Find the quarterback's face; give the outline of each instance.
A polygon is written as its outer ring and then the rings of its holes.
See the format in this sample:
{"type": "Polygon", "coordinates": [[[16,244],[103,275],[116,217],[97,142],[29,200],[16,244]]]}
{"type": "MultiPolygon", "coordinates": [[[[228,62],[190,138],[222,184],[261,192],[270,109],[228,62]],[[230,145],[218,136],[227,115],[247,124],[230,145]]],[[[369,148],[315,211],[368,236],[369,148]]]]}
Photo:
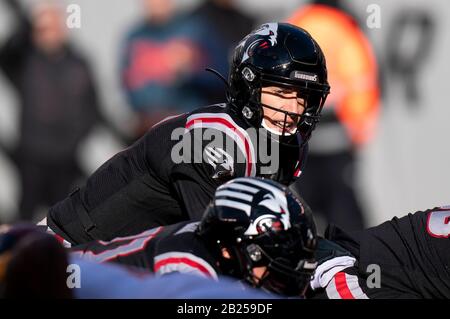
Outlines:
{"type": "Polygon", "coordinates": [[[261,91],[261,102],[263,105],[264,114],[263,119],[263,126],[270,131],[279,135],[283,134],[283,126],[286,134],[294,133],[301,116],[305,109],[304,99],[298,97],[296,91],[287,88],[272,86],[263,87],[261,91]],[[279,111],[285,111],[296,114],[298,115],[291,115],[285,116],[285,113],[279,111]],[[264,105],[267,105],[275,109],[268,108],[264,105]]]}

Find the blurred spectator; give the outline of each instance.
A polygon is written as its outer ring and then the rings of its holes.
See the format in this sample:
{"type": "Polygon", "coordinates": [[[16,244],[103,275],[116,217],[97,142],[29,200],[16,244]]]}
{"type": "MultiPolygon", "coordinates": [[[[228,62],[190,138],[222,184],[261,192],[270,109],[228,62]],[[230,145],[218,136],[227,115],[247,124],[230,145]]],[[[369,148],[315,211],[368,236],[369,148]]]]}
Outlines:
{"type": "Polygon", "coordinates": [[[67,269],[69,260],[65,248],[60,244],[56,238],[38,230],[34,227],[30,225],[18,225],[6,232],[0,236],[0,296],[3,298],[24,299],[37,298],[41,299],[56,298],[72,298],[72,291],[68,286],[66,282],[68,276],[67,269]]]}
{"type": "Polygon", "coordinates": [[[139,124],[136,133],[138,138],[150,127],[165,117],[191,110],[199,105],[206,105],[207,101],[201,91],[202,85],[206,85],[212,80],[202,67],[207,59],[197,40],[201,30],[200,25],[187,15],[177,14],[172,0],[144,0],[145,19],[128,34],[125,42],[121,73],[122,81],[129,103],[138,116],[139,124]]]}
{"type": "MultiPolygon", "coordinates": [[[[208,58],[209,65],[204,65],[216,70],[223,75],[227,75],[232,52],[240,40],[253,29],[255,22],[253,18],[240,11],[236,6],[234,0],[203,0],[201,4],[193,11],[192,18],[203,25],[200,29],[203,34],[198,36],[204,50],[208,52],[208,58]]],[[[209,104],[223,102],[224,98],[223,82],[219,81],[212,81],[209,89],[204,92],[209,104]]]]}
{"type": "Polygon", "coordinates": [[[96,94],[89,68],[84,60],[67,42],[67,36],[62,13],[57,5],[41,2],[33,7],[30,20],[15,0],[3,0],[8,4],[15,16],[18,26],[3,46],[0,47],[0,68],[16,90],[22,107],[21,111],[19,139],[14,155],[21,176],[22,194],[20,201],[20,219],[30,220],[40,204],[49,205],[66,196],[74,182],[81,174],[75,159],[77,148],[90,129],[99,118],[99,111],[96,94]]]}
{"type": "Polygon", "coordinates": [[[322,214],[327,222],[334,223],[347,230],[363,229],[364,223],[364,215],[355,192],[355,162],[358,149],[369,142],[374,134],[379,112],[379,87],[376,60],[370,44],[355,20],[346,13],[339,0],[318,0],[316,4],[302,7],[290,18],[289,22],[304,28],[315,38],[322,48],[326,57],[331,92],[324,107],[321,120],[310,142],[307,168],[299,180],[299,191],[315,212],[322,214]]]}

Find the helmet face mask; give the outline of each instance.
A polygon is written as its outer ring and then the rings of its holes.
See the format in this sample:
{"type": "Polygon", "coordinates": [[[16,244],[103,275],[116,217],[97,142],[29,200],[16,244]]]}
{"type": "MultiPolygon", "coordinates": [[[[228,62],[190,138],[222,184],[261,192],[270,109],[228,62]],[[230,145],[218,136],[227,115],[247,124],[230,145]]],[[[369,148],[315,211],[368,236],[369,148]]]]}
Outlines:
{"type": "Polygon", "coordinates": [[[302,239],[300,229],[295,224],[293,228],[286,231],[282,231],[278,234],[270,230],[254,238],[247,239],[248,243],[244,241],[240,248],[240,252],[244,257],[247,262],[247,276],[246,281],[255,287],[259,287],[271,292],[287,296],[303,296],[314,273],[316,266],[313,254],[314,248],[309,251],[302,239]],[[259,277],[253,272],[256,267],[264,267],[264,272],[259,277]]]}
{"type": "MultiPolygon", "coordinates": [[[[273,86],[287,88],[297,92],[298,97],[305,101],[305,111],[299,117],[296,131],[287,133],[284,128],[276,138],[283,144],[292,145],[299,139],[305,144],[320,117],[320,113],[329,91],[325,59],[320,48],[308,33],[302,29],[285,23],[268,23],[246,36],[236,48],[230,72],[228,100],[238,114],[242,116],[252,127],[262,128],[264,112],[263,107],[277,107],[261,104],[262,87],[273,86]]],[[[279,109],[278,111],[285,113],[285,124],[288,116],[293,116],[287,112],[279,109]]]]}
{"type": "MultiPolygon", "coordinates": [[[[320,119],[320,115],[325,99],[320,96],[316,93],[293,86],[283,85],[279,85],[276,87],[294,91],[297,96],[297,100],[301,99],[304,110],[302,113],[298,113],[286,111],[271,105],[262,103],[260,97],[259,102],[248,102],[263,108],[263,119],[261,125],[271,132],[273,134],[277,135],[280,142],[284,144],[292,145],[294,140],[299,136],[303,142],[306,142],[309,138],[316,125],[320,119]],[[283,125],[278,133],[271,130],[265,125],[266,120],[264,117],[266,111],[274,111],[283,114],[283,125]],[[289,129],[288,118],[295,123],[295,129],[289,129]]],[[[263,89],[267,86],[263,85],[263,89]]],[[[262,88],[261,93],[264,92],[262,88]]]]}
{"type": "Polygon", "coordinates": [[[221,268],[226,274],[243,279],[252,286],[259,287],[286,296],[302,296],[306,290],[316,266],[314,255],[316,243],[316,236],[315,227],[309,212],[304,207],[285,187],[273,181],[253,178],[238,178],[218,187],[212,204],[207,210],[199,226],[198,234],[205,237],[209,243],[215,243],[217,253],[225,247],[230,256],[219,261],[221,268]],[[263,274],[258,276],[255,272],[257,268],[264,269],[263,274]],[[241,200],[247,196],[247,201],[241,200]]]}

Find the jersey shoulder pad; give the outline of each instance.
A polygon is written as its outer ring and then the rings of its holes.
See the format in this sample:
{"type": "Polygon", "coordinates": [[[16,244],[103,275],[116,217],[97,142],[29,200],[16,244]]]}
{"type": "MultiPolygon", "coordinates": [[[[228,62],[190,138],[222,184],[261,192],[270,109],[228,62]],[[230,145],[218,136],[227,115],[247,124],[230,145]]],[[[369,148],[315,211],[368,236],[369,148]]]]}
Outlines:
{"type": "Polygon", "coordinates": [[[215,260],[199,237],[195,236],[195,230],[199,222],[188,223],[173,231],[173,233],[160,240],[155,250],[153,269],[154,273],[161,275],[174,272],[195,274],[200,276],[214,279],[218,279],[218,270],[215,266],[215,260]]]}
{"type": "Polygon", "coordinates": [[[190,141],[194,142],[192,153],[195,160],[211,167],[212,176],[214,179],[229,178],[241,176],[256,176],[256,151],[251,137],[248,131],[241,125],[229,114],[223,111],[221,112],[201,112],[192,114],[187,117],[185,128],[185,132],[192,135],[190,141]]]}

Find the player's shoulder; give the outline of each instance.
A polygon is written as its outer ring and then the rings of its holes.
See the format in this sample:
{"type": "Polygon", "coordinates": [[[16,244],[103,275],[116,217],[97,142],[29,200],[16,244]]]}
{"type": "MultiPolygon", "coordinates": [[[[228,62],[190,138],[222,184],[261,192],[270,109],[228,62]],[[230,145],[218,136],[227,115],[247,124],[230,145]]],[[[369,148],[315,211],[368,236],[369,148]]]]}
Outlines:
{"type": "Polygon", "coordinates": [[[195,274],[204,277],[217,279],[219,272],[215,265],[216,261],[214,257],[200,237],[196,235],[195,231],[199,222],[185,222],[178,224],[170,229],[166,230],[164,237],[159,240],[155,248],[153,270],[157,274],[161,275],[174,272],[195,274]]]}
{"type": "Polygon", "coordinates": [[[400,217],[395,217],[378,225],[360,232],[359,240],[361,244],[365,244],[371,247],[379,246],[378,255],[388,245],[390,254],[401,254],[401,252],[410,252],[405,255],[413,253],[419,255],[428,254],[432,254],[431,246],[442,245],[448,246],[449,240],[444,241],[440,240],[450,238],[450,206],[442,206],[424,210],[420,210],[400,217]]]}
{"type": "Polygon", "coordinates": [[[240,176],[254,176],[256,172],[257,155],[256,151],[254,134],[249,131],[249,125],[236,115],[227,104],[217,104],[195,110],[187,115],[185,126],[185,132],[190,138],[192,149],[192,153],[197,162],[201,162],[210,168],[211,176],[219,179],[240,176]]]}
{"type": "Polygon", "coordinates": [[[233,130],[242,129],[246,129],[246,124],[232,112],[227,104],[221,103],[222,104],[217,104],[200,107],[189,112],[186,112],[169,116],[163,119],[152,126],[150,130],[161,129],[159,128],[179,126],[189,131],[196,128],[214,128],[224,132],[226,132],[226,128],[233,130]]]}
{"type": "Polygon", "coordinates": [[[202,125],[204,127],[209,127],[223,129],[227,128],[233,130],[244,129],[244,130],[248,128],[248,125],[239,117],[232,110],[229,104],[223,103],[216,104],[198,108],[187,114],[186,128],[189,129],[197,127],[198,125],[202,125]]]}
{"type": "Polygon", "coordinates": [[[421,246],[424,250],[424,254],[430,259],[434,267],[440,267],[437,265],[442,265],[441,269],[450,279],[450,255],[448,252],[450,248],[450,205],[433,208],[410,215],[411,222],[414,226],[414,232],[415,236],[424,239],[421,246]]]}
{"type": "Polygon", "coordinates": [[[155,242],[155,254],[162,254],[168,252],[174,251],[187,252],[191,252],[197,248],[198,246],[202,247],[204,246],[202,242],[198,237],[195,232],[199,222],[185,221],[176,224],[162,227],[165,228],[160,233],[155,242]]]}
{"type": "Polygon", "coordinates": [[[365,255],[366,264],[373,263],[384,264],[384,272],[392,272],[401,284],[410,286],[412,290],[423,296],[448,296],[450,292],[447,284],[450,279],[450,257],[448,253],[450,246],[450,206],[441,206],[408,214],[402,217],[391,220],[371,229],[369,236],[370,242],[361,248],[361,253],[365,255]],[[398,271],[399,266],[403,269],[416,270],[414,276],[410,276],[407,271],[398,271]],[[388,268],[395,263],[399,263],[397,267],[388,268]],[[372,250],[372,256],[368,256],[370,250],[372,250]]]}
{"type": "Polygon", "coordinates": [[[445,206],[440,206],[424,210],[420,210],[413,213],[410,213],[402,217],[395,217],[386,223],[398,229],[403,232],[411,232],[412,234],[424,236],[428,239],[430,238],[447,239],[450,237],[450,205],[445,206]]]}

